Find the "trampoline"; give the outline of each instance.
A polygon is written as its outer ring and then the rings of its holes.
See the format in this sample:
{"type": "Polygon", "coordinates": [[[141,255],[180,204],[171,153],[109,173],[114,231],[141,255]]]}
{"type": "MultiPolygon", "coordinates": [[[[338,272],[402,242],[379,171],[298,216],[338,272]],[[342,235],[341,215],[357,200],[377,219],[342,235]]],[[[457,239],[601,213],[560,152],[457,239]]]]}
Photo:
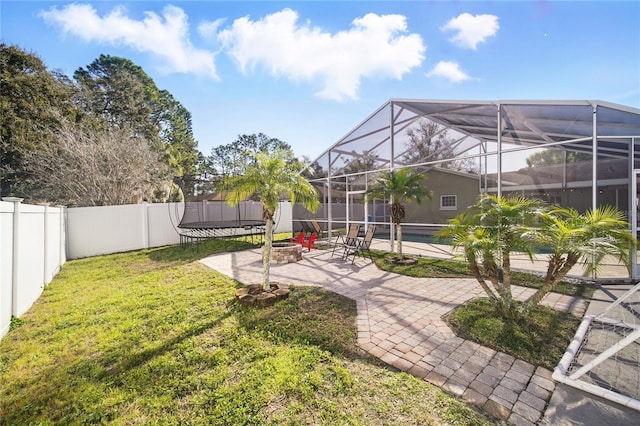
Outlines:
{"type": "Polygon", "coordinates": [[[180,239],[180,246],[185,247],[197,242],[209,239],[224,239],[226,248],[226,239],[242,237],[250,238],[253,244],[255,236],[264,236],[266,224],[264,220],[254,218],[261,213],[261,208],[254,208],[257,206],[244,206],[242,214],[240,208],[230,209],[219,202],[210,202],[187,202],[181,220],[177,226],[180,239]]]}
{"type": "Polygon", "coordinates": [[[177,226],[180,228],[180,245],[184,247],[194,242],[207,239],[241,237],[250,237],[253,243],[253,236],[265,234],[265,221],[239,220],[241,221],[215,221],[203,222],[181,223],[177,226]]]}

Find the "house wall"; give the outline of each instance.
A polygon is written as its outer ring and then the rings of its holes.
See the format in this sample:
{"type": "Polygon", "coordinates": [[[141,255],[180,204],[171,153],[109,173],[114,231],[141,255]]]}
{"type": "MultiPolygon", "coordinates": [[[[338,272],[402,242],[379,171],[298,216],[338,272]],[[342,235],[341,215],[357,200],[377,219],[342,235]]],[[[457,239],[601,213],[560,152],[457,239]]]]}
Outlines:
{"type": "MultiPolygon", "coordinates": [[[[433,194],[432,200],[424,199],[422,204],[411,203],[405,203],[405,218],[404,222],[407,226],[406,232],[412,232],[425,233],[425,227],[412,226],[412,224],[446,224],[448,220],[456,216],[469,206],[475,203],[480,192],[479,185],[479,177],[476,175],[447,170],[431,169],[427,174],[425,185],[433,194]],[[455,195],[457,199],[457,205],[455,209],[440,209],[440,197],[444,195],[455,195]]],[[[346,227],[347,208],[344,193],[337,193],[343,197],[336,195],[331,204],[323,203],[316,213],[311,213],[299,205],[294,206],[294,229],[301,228],[297,221],[306,221],[314,219],[323,224],[328,221],[328,211],[330,206],[333,229],[346,227]]],[[[390,210],[388,205],[379,200],[369,201],[365,219],[364,194],[353,194],[350,199],[349,212],[349,222],[365,222],[386,223],[390,222],[390,210]]]]}
{"type": "Polygon", "coordinates": [[[10,201],[0,201],[0,338],[9,331],[12,316],[19,317],[24,314],[41,294],[44,288],[54,277],[66,260],[64,247],[65,243],[64,208],[39,205],[22,205],[20,198],[10,201]]]}
{"type": "Polygon", "coordinates": [[[475,203],[480,193],[479,188],[478,175],[466,175],[451,172],[432,169],[427,174],[425,186],[433,192],[432,200],[426,199],[420,205],[412,203],[405,206],[406,223],[417,223],[446,224],[448,220],[458,215],[468,207],[475,203]],[[441,209],[440,204],[441,196],[455,195],[457,199],[457,205],[455,209],[441,209]]]}
{"type": "MultiPolygon", "coordinates": [[[[582,213],[586,212],[592,208],[592,199],[593,191],[590,186],[583,186],[581,187],[559,189],[542,189],[534,191],[529,190],[503,191],[503,195],[508,196],[522,196],[539,199],[549,204],[575,209],[582,213]]],[[[631,212],[629,209],[629,191],[627,186],[616,185],[618,186],[598,186],[597,203],[601,206],[612,206],[625,213],[631,218],[631,212]]]]}

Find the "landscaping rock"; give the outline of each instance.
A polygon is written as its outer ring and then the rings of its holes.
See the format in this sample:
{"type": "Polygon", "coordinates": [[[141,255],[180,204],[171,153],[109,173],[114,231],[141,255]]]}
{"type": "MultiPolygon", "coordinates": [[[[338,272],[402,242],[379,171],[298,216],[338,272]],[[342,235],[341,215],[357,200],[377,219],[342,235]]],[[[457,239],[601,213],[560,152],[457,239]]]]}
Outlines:
{"type": "Polygon", "coordinates": [[[277,300],[277,296],[273,293],[269,292],[265,292],[258,295],[256,301],[257,306],[263,306],[261,307],[273,305],[277,300]]]}
{"type": "Polygon", "coordinates": [[[246,306],[256,306],[263,307],[272,305],[277,301],[288,297],[290,293],[289,285],[275,282],[270,283],[270,291],[264,291],[261,284],[252,284],[236,290],[235,296],[241,305],[246,306]]]}
{"type": "Polygon", "coordinates": [[[238,297],[239,303],[244,306],[251,306],[255,304],[257,299],[257,296],[248,294],[245,294],[238,297]]]}

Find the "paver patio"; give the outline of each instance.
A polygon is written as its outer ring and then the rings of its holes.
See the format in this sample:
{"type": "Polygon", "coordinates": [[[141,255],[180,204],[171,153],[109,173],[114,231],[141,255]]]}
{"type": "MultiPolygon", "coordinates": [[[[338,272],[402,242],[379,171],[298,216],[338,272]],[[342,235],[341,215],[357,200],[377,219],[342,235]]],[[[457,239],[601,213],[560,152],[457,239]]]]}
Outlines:
{"type": "MultiPolygon", "coordinates": [[[[537,367],[508,355],[457,337],[442,319],[442,315],[468,300],[482,295],[483,291],[474,279],[414,278],[381,271],[368,260],[358,259],[354,265],[331,256],[331,250],[315,250],[309,253],[305,252],[303,260],[295,263],[271,265],[270,280],[297,285],[319,286],[355,300],[357,304],[357,320],[358,344],[365,350],[392,366],[436,385],[470,403],[475,404],[496,417],[518,425],[533,425],[540,420],[555,386],[549,370],[537,367]]],[[[261,249],[210,256],[200,262],[245,284],[260,283],[262,276],[261,249]]],[[[551,293],[543,300],[544,304],[582,316],[587,305],[584,300],[551,293]]],[[[534,290],[519,287],[514,289],[514,297],[525,297],[534,290]]]]}

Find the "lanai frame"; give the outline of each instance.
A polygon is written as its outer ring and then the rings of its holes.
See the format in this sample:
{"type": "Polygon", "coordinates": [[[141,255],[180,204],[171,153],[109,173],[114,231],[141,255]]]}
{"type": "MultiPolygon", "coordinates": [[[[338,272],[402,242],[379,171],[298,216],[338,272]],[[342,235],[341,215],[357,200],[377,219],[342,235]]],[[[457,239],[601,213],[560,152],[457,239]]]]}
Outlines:
{"type": "MultiPolygon", "coordinates": [[[[388,238],[393,248],[393,225],[389,222],[384,200],[363,204],[362,194],[379,171],[407,166],[435,172],[446,172],[452,179],[442,179],[435,189],[440,195],[459,190],[501,194],[514,193],[541,198],[560,204],[575,205],[580,211],[603,204],[613,204],[628,212],[631,230],[638,232],[638,215],[636,205],[640,172],[640,109],[602,101],[578,100],[570,101],[528,100],[473,101],[403,99],[390,99],[317,158],[312,164],[309,180],[318,188],[324,203],[315,218],[331,231],[336,228],[345,228],[349,223],[375,224],[389,232],[388,238]],[[434,138],[445,138],[449,155],[418,159],[406,131],[417,128],[420,120],[426,120],[436,128],[434,138]],[[556,147],[564,154],[563,165],[557,175],[534,174],[542,169],[513,169],[514,164],[532,153],[556,147]],[[566,160],[575,154],[591,156],[590,166],[582,160],[580,168],[566,160]],[[473,183],[447,188],[446,182],[464,178],[473,183]],[[358,205],[374,212],[351,214],[349,210],[358,205]]],[[[448,210],[441,205],[443,199],[436,195],[431,203],[421,208],[410,205],[407,225],[423,231],[445,225],[447,218],[463,210],[467,205],[458,205],[448,210]]],[[[307,214],[295,208],[293,221],[310,219],[307,214]]],[[[640,276],[634,264],[633,278],[640,276]]]]}

